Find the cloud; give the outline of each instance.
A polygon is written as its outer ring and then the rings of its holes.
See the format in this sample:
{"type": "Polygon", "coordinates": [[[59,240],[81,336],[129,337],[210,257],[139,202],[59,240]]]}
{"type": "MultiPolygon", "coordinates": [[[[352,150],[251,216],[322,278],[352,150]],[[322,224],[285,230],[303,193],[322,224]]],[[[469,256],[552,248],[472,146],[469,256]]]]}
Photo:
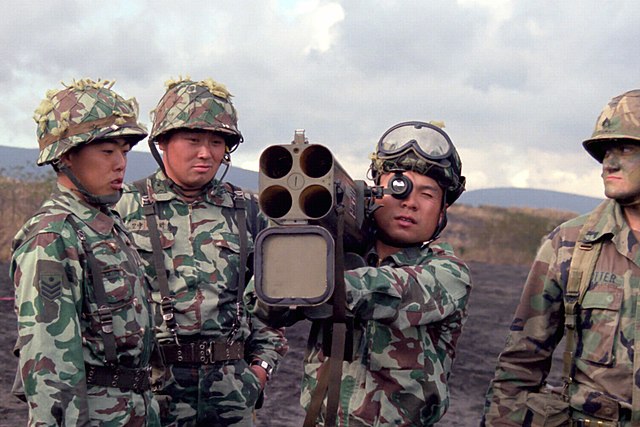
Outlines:
{"type": "Polygon", "coordinates": [[[369,163],[368,156],[381,134],[392,125],[403,120],[442,120],[461,154],[469,188],[528,186],[602,196],[599,167],[581,148],[580,141],[589,136],[598,113],[611,97],[637,86],[640,57],[629,50],[640,36],[640,28],[634,18],[640,13],[640,3],[617,0],[604,3],[593,0],[557,2],[549,0],[434,0],[430,2],[390,0],[279,0],[261,1],[237,0],[173,2],[165,0],[128,2],[7,0],[3,5],[0,51],[3,61],[0,67],[0,145],[35,147],[33,111],[47,90],[73,78],[92,77],[118,80],[114,88],[126,96],[138,97],[142,121],[149,125],[149,113],[163,94],[165,80],[187,74],[196,79],[211,77],[226,84],[233,94],[245,142],[234,155],[234,164],[257,169],[259,153],[268,145],[290,143],[295,129],[304,128],[310,141],[328,146],[347,170],[356,177],[364,177],[369,163]]]}

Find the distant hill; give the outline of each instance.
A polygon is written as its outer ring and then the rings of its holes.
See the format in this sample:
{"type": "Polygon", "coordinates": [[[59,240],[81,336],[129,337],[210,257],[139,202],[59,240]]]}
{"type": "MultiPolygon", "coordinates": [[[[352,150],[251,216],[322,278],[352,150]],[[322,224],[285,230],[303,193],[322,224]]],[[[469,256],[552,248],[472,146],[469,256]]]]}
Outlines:
{"type": "Polygon", "coordinates": [[[490,189],[483,189],[464,192],[457,203],[475,206],[524,207],[542,209],[553,209],[561,211],[572,212],[580,214],[587,213],[597,206],[603,199],[578,195],[574,194],[547,190],[514,188],[494,188],[490,189]]]}
{"type": "MultiPolygon", "coordinates": [[[[469,191],[463,193],[458,203],[474,206],[523,207],[546,209],[554,209],[582,214],[592,210],[602,199],[554,191],[532,189],[510,188],[494,188],[469,191]]],[[[0,175],[12,177],[24,177],[25,173],[36,175],[46,173],[51,168],[38,168],[35,164],[39,150],[0,146],[0,175]]],[[[157,169],[157,165],[150,153],[133,151],[129,154],[126,181],[130,182],[148,175],[157,169]]],[[[258,191],[258,173],[232,166],[224,179],[247,190],[258,191]]]]}
{"type": "MultiPolygon", "coordinates": [[[[26,176],[27,174],[37,176],[44,174],[52,169],[48,167],[37,167],[35,163],[38,157],[39,149],[27,149],[14,147],[0,146],[0,175],[17,178],[26,176]]],[[[125,180],[129,182],[145,177],[154,172],[157,168],[157,164],[150,153],[133,151],[128,154],[128,163],[125,180]]],[[[224,179],[236,185],[248,190],[258,191],[258,173],[232,166],[224,179]]]]}

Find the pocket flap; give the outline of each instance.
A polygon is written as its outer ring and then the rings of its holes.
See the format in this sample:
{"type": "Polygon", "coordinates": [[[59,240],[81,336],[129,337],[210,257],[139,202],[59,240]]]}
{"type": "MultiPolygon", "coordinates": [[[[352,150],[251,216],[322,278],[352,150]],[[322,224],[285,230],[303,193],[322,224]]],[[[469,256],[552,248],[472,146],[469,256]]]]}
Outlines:
{"type": "Polygon", "coordinates": [[[232,252],[239,253],[240,249],[239,244],[236,243],[228,240],[223,237],[219,236],[213,236],[213,242],[215,246],[228,249],[232,251],[232,252]]]}
{"type": "Polygon", "coordinates": [[[585,295],[581,305],[583,309],[598,309],[619,311],[622,305],[623,293],[623,289],[615,287],[608,287],[604,289],[601,287],[595,290],[588,291],[585,295]]]}

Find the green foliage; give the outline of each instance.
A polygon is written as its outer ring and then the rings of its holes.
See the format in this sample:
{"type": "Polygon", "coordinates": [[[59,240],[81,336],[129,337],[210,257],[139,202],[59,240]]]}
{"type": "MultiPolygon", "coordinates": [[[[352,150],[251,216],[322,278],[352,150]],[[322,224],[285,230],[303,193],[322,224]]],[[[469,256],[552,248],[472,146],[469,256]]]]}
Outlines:
{"type": "MultiPolygon", "coordinates": [[[[448,211],[449,221],[441,239],[452,244],[457,254],[466,261],[475,261],[496,264],[529,265],[533,260],[542,238],[559,224],[577,215],[570,212],[563,212],[547,209],[507,208],[488,206],[473,207],[455,204],[448,211]]],[[[51,171],[45,175],[39,175],[29,171],[23,166],[15,166],[10,172],[0,167],[0,215],[2,222],[0,229],[0,261],[7,261],[10,256],[11,240],[20,227],[39,207],[55,186],[55,173],[51,171]]]]}
{"type": "Polygon", "coordinates": [[[0,218],[2,218],[2,227],[0,227],[0,261],[7,261],[10,257],[11,242],[15,234],[26,220],[32,216],[52,190],[55,184],[56,178],[55,174],[52,170],[45,174],[37,174],[30,171],[24,166],[15,166],[9,171],[0,167],[0,218]]]}
{"type": "Polygon", "coordinates": [[[528,265],[533,261],[542,239],[557,226],[568,219],[575,217],[575,213],[558,211],[547,209],[513,208],[507,208],[488,206],[473,207],[462,205],[454,205],[449,211],[449,224],[443,235],[442,239],[451,243],[459,256],[468,261],[477,261],[495,264],[528,265]]]}

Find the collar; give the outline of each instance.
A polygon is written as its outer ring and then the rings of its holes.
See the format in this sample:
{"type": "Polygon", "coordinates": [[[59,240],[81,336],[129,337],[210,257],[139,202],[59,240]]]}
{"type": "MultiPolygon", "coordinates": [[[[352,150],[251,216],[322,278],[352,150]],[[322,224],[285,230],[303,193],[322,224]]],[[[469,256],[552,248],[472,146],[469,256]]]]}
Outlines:
{"type": "Polygon", "coordinates": [[[68,188],[58,183],[52,194],[51,199],[58,206],[71,213],[79,219],[95,232],[101,235],[110,235],[115,225],[115,220],[111,213],[111,209],[106,213],[87,203],[68,188]]]}
{"type": "Polygon", "coordinates": [[[184,200],[183,196],[176,192],[171,185],[169,180],[161,169],[159,169],[149,178],[151,185],[150,185],[156,201],[169,201],[176,200],[188,204],[197,203],[201,201],[209,204],[226,207],[234,207],[231,191],[226,183],[222,183],[214,178],[211,182],[208,191],[204,192],[201,196],[192,202],[188,202],[184,200]]]}
{"type": "Polygon", "coordinates": [[[631,231],[625,219],[622,209],[619,203],[611,199],[606,199],[597,206],[590,214],[586,214],[588,230],[585,234],[584,241],[591,243],[603,239],[621,235],[626,231],[631,231]]]}
{"type": "Polygon", "coordinates": [[[375,249],[374,245],[364,254],[365,261],[368,266],[376,267],[380,265],[389,265],[402,266],[415,265],[418,259],[427,255],[432,250],[427,246],[420,247],[418,246],[414,246],[402,248],[397,252],[381,260],[380,259],[375,249]]]}

